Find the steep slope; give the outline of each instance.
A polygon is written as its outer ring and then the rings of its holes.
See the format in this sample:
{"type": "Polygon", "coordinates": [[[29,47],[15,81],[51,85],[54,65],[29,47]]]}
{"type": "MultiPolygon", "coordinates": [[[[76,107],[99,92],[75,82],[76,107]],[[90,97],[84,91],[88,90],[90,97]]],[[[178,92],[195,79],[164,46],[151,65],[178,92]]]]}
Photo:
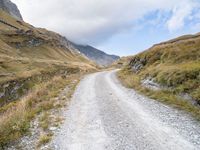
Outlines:
{"type": "MultiPolygon", "coordinates": [[[[69,100],[74,90],[76,85],[82,76],[88,72],[96,71],[97,69],[96,65],[76,49],[74,47],[66,38],[54,32],[39,28],[36,28],[29,24],[23,21],[19,14],[15,12],[15,8],[11,8],[15,5],[6,0],[1,2],[0,17],[0,149],[10,149],[7,147],[11,145],[11,149],[15,149],[13,145],[20,143],[20,139],[29,132],[30,133],[30,128],[34,119],[39,120],[42,115],[51,113],[56,114],[57,110],[65,106],[69,100]]],[[[37,146],[37,150],[41,132],[52,136],[48,127],[55,122],[46,115],[45,118],[48,122],[44,127],[42,121],[38,122],[38,126],[34,124],[34,129],[35,127],[39,130],[39,134],[36,135],[36,141],[34,141],[37,146]]],[[[28,134],[35,138],[35,130],[33,134],[28,134]]],[[[16,145],[17,149],[20,147],[16,145]]],[[[30,145],[30,139],[28,143],[30,145]]]]}
{"type": "Polygon", "coordinates": [[[10,14],[10,15],[14,17],[18,20],[23,20],[23,19],[21,15],[19,10],[16,5],[9,0],[0,0],[0,10],[3,10],[10,14]]]}
{"type": "Polygon", "coordinates": [[[154,98],[159,99],[168,103],[172,103],[178,107],[184,107],[189,111],[195,110],[187,104],[197,105],[200,104],[200,34],[195,35],[188,35],[184,36],[165,42],[155,45],[149,49],[137,55],[133,56],[126,67],[122,70],[120,74],[120,78],[130,86],[128,87],[133,87],[154,98]],[[147,89],[139,88],[141,85],[147,89]],[[152,90],[156,92],[152,92],[152,90]]]}
{"type": "MultiPolygon", "coordinates": [[[[48,36],[49,33],[51,38],[52,36],[56,39],[57,38],[62,44],[63,45],[69,47],[69,48],[74,50],[78,52],[79,51],[85,55],[85,56],[99,65],[104,66],[109,65],[117,59],[119,58],[118,56],[110,55],[107,54],[90,46],[86,46],[74,44],[74,43],[69,41],[65,38],[64,37],[60,37],[54,33],[54,34],[47,31],[44,31],[44,29],[37,29],[38,33],[37,34],[43,33],[47,36],[44,38],[48,38],[49,34],[48,36]],[[77,50],[74,49],[79,49],[77,50]]],[[[27,30],[31,30],[32,26],[31,28],[27,23],[27,27],[23,26],[24,27],[20,26],[19,25],[23,19],[16,5],[9,0],[0,0],[0,6],[1,14],[0,23],[8,23],[7,25],[2,28],[8,28],[19,29],[23,28],[26,32],[29,32],[30,35],[32,31],[27,31],[27,30]],[[7,21],[9,17],[7,17],[5,13],[3,14],[2,12],[6,12],[16,19],[18,20],[18,24],[16,24],[16,20],[11,19],[7,22],[2,18],[8,18],[6,19],[7,21]]],[[[30,36],[32,36],[31,34],[30,36]]]]}
{"type": "Polygon", "coordinates": [[[91,46],[87,45],[86,46],[82,45],[73,44],[75,48],[76,48],[87,57],[98,64],[98,65],[102,66],[106,66],[110,65],[115,61],[120,58],[119,56],[106,54],[106,53],[95,48],[91,46]]]}
{"type": "Polygon", "coordinates": [[[22,21],[17,20],[8,13],[0,9],[0,86],[4,88],[0,88],[0,105],[19,98],[21,96],[29,90],[29,86],[22,83],[28,80],[34,80],[40,76],[47,76],[49,77],[61,73],[65,75],[68,74],[82,71],[86,71],[96,69],[96,65],[90,61],[84,56],[76,49],[70,43],[66,38],[56,33],[46,30],[47,29],[36,28],[22,21]],[[25,86],[27,89],[24,90],[25,86]],[[12,91],[12,94],[9,93],[12,91]]]}

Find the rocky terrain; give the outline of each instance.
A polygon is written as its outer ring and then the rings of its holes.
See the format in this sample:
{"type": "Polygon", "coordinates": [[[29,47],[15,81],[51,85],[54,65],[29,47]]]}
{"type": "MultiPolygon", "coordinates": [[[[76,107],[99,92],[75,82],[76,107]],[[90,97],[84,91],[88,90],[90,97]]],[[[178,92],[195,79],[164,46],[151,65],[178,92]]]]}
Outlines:
{"type": "Polygon", "coordinates": [[[16,5],[9,0],[0,0],[0,9],[1,9],[7,12],[14,17],[19,20],[23,20],[22,15],[21,15],[19,10],[16,5]]]}
{"type": "Polygon", "coordinates": [[[82,45],[73,44],[75,48],[76,48],[87,57],[98,64],[98,65],[103,66],[108,66],[112,64],[112,63],[116,61],[120,58],[119,56],[106,54],[106,53],[95,48],[91,46],[87,45],[86,46],[82,45]]]}
{"type": "MultiPolygon", "coordinates": [[[[118,59],[119,59],[119,57],[114,55],[109,55],[91,46],[78,45],[73,43],[74,42],[68,41],[66,38],[62,37],[64,38],[60,39],[60,42],[66,46],[71,47],[69,48],[80,52],[86,56],[89,59],[93,61],[99,65],[102,66],[107,66],[111,64],[118,59]]],[[[18,20],[23,20],[22,16],[16,5],[9,0],[0,0],[0,9],[8,13],[12,16],[18,20]]],[[[16,29],[20,29],[11,24],[8,23],[10,22],[4,22],[6,21],[2,19],[4,18],[0,18],[0,22],[9,26],[16,29]]],[[[34,42],[33,40],[32,42],[34,42]]]]}
{"type": "Polygon", "coordinates": [[[11,101],[17,99],[29,90],[33,83],[40,82],[40,80],[50,79],[49,78],[59,74],[68,74],[74,72],[76,70],[82,70],[91,68],[95,69],[96,65],[90,61],[76,49],[74,48],[66,38],[56,33],[46,30],[47,29],[36,28],[22,21],[17,20],[6,12],[2,10],[0,12],[1,16],[0,20],[4,20],[0,22],[0,62],[0,84],[2,88],[0,90],[0,105],[7,101],[11,101]]]}
{"type": "Polygon", "coordinates": [[[81,53],[64,37],[54,32],[41,28],[37,28],[23,21],[19,11],[16,6],[8,0],[1,0],[0,5],[0,79],[0,149],[4,148],[4,147],[26,135],[31,125],[31,121],[38,118],[37,115],[47,114],[48,111],[62,107],[65,104],[59,104],[53,98],[57,96],[62,89],[70,84],[74,81],[78,81],[81,76],[86,73],[96,71],[98,68],[96,64],[88,59],[85,55],[81,53]],[[71,76],[75,77],[68,79],[71,76]]]}

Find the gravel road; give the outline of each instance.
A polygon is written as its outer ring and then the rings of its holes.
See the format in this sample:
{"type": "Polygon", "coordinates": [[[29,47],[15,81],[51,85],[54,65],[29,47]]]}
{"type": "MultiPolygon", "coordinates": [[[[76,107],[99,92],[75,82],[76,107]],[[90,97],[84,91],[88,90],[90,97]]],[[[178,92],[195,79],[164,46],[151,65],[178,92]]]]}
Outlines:
{"type": "Polygon", "coordinates": [[[191,117],[183,112],[173,109],[156,101],[147,98],[139,94],[133,90],[127,89],[120,84],[115,75],[116,71],[107,71],[103,72],[92,74],[85,77],[80,83],[75,92],[70,105],[65,113],[66,120],[53,141],[53,148],[59,150],[200,150],[200,123],[191,118],[191,117]]]}

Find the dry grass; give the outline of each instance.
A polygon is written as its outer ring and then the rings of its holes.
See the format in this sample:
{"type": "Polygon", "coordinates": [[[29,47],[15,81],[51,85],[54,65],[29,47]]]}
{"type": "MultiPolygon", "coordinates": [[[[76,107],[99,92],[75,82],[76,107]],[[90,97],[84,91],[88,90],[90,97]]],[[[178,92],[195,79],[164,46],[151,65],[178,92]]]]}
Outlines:
{"type": "Polygon", "coordinates": [[[55,99],[51,98],[59,95],[60,89],[62,89],[67,85],[73,84],[70,86],[73,87],[70,93],[71,95],[74,88],[78,81],[77,79],[79,75],[72,75],[65,79],[59,76],[54,78],[50,81],[46,83],[43,83],[37,86],[26,96],[14,104],[9,106],[8,108],[6,105],[4,110],[3,108],[0,117],[0,145],[5,145],[9,143],[18,139],[28,132],[29,126],[30,126],[30,122],[37,114],[41,114],[42,112],[42,115],[40,119],[40,124],[43,129],[47,129],[49,124],[48,119],[49,115],[47,111],[54,108],[57,109],[55,99]],[[76,79],[76,83],[72,82],[76,79]]]}
{"type": "Polygon", "coordinates": [[[184,100],[179,97],[172,91],[165,90],[155,91],[148,89],[144,87],[140,84],[140,79],[139,75],[135,74],[126,68],[118,72],[118,77],[124,86],[128,87],[129,88],[133,88],[140,93],[151,98],[159,101],[163,103],[167,104],[171,106],[185,111],[188,112],[194,117],[198,120],[200,120],[200,111],[199,107],[195,106],[188,102],[184,100]]]}
{"type": "MultiPolygon", "coordinates": [[[[153,78],[157,83],[163,86],[168,87],[173,90],[174,94],[178,94],[185,93],[189,94],[193,99],[200,103],[200,65],[200,49],[199,51],[200,43],[200,38],[199,34],[197,35],[193,35],[180,37],[171,41],[156,45],[137,55],[132,57],[132,61],[136,57],[141,60],[146,60],[143,67],[138,73],[137,71],[137,76],[141,79],[149,78],[153,78]]],[[[133,64],[129,64],[130,60],[131,59],[127,59],[127,66],[126,70],[130,72],[133,64]]]]}
{"type": "Polygon", "coordinates": [[[63,42],[63,37],[57,33],[46,30],[47,29],[36,28],[22,21],[20,24],[17,20],[4,11],[0,10],[0,15],[3,20],[19,28],[24,33],[20,33],[15,30],[11,29],[4,25],[0,23],[0,83],[1,83],[15,79],[24,78],[32,76],[42,71],[55,70],[59,67],[66,67],[64,68],[73,67],[87,70],[90,69],[96,69],[96,65],[87,59],[77,52],[73,51],[70,47],[64,46],[63,42]],[[32,40],[40,41],[38,45],[29,45],[32,40]],[[28,33],[25,31],[29,31],[28,33]]]}
{"type": "Polygon", "coordinates": [[[41,135],[38,142],[38,147],[40,147],[45,144],[46,144],[51,141],[52,137],[52,134],[43,134],[45,135],[41,135]]]}
{"type": "Polygon", "coordinates": [[[47,130],[49,128],[50,122],[50,116],[49,118],[50,114],[47,112],[43,112],[43,113],[40,117],[39,119],[40,127],[42,127],[43,130],[47,130]]]}
{"type": "MultiPolygon", "coordinates": [[[[19,81],[34,77],[38,75],[45,78],[37,81],[34,80],[30,87],[28,87],[28,92],[20,94],[24,96],[23,98],[7,104],[0,109],[0,145],[4,145],[17,139],[26,134],[30,125],[30,121],[38,114],[42,113],[54,108],[62,107],[62,104],[57,104],[53,98],[57,96],[62,88],[69,84],[76,84],[71,82],[73,82],[74,78],[79,78],[75,75],[72,77],[68,77],[68,75],[77,74],[80,72],[88,72],[92,70],[96,70],[96,65],[95,65],[80,54],[75,52],[70,48],[63,45],[62,41],[63,37],[56,33],[43,29],[34,27],[24,22],[19,23],[12,17],[5,12],[0,10],[1,19],[21,29],[21,33],[18,32],[0,23],[0,86],[8,83],[14,81],[18,82],[19,81]],[[38,40],[40,44],[29,44],[33,40],[38,40]],[[66,71],[67,76],[66,80],[64,74],[59,71],[66,71]],[[48,78],[48,74],[52,74],[52,76],[48,78]],[[41,81],[45,81],[42,84],[41,81]],[[28,94],[25,97],[24,94],[28,94]]],[[[44,129],[47,128],[47,123],[44,119],[41,125],[44,129]]],[[[6,98],[0,100],[3,104],[7,103],[6,98]]],[[[71,90],[67,97],[70,97],[73,92],[71,90]]]]}
{"type": "Polygon", "coordinates": [[[26,112],[29,112],[28,108],[25,101],[23,100],[14,108],[10,109],[2,115],[1,114],[0,121],[0,145],[4,145],[8,143],[7,142],[12,140],[13,141],[17,139],[22,136],[22,135],[28,131],[29,127],[29,120],[30,114],[26,112]]]}

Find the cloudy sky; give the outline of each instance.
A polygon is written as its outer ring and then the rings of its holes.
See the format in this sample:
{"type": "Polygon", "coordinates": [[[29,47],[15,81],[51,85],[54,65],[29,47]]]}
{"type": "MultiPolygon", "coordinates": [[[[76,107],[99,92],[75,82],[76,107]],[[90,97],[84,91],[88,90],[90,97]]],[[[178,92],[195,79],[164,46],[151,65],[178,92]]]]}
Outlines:
{"type": "Polygon", "coordinates": [[[108,53],[117,54],[123,56],[137,53],[150,47],[154,44],[184,34],[188,34],[200,32],[200,0],[11,0],[17,4],[23,16],[24,20],[38,27],[43,27],[57,32],[65,36],[72,41],[83,44],[89,44],[101,49],[108,53]]]}

